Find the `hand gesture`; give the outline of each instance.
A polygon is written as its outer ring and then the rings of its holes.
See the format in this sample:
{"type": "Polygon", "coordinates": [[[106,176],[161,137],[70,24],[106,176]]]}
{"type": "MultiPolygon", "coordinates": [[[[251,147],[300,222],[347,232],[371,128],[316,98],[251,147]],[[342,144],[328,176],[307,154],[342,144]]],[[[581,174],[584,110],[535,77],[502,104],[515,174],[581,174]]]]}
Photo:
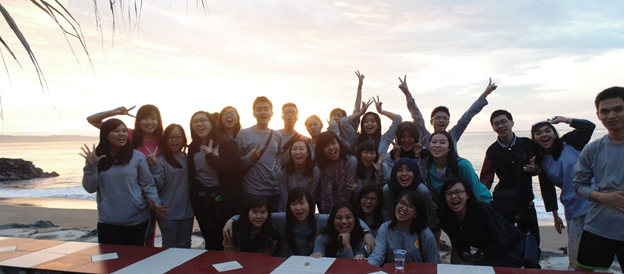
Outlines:
{"type": "Polygon", "coordinates": [[[324,256],[319,252],[315,252],[314,254],[313,252],[310,256],[319,259],[317,258],[321,258],[324,256]]]}
{"type": "Polygon", "coordinates": [[[413,144],[413,148],[415,155],[417,158],[421,156],[420,155],[423,149],[423,145],[426,138],[422,133],[419,133],[418,142],[417,142],[413,144]]]}
{"type": "Polygon", "coordinates": [[[534,156],[529,160],[529,164],[525,165],[523,168],[524,171],[527,172],[534,174],[537,170],[537,165],[535,163],[535,156],[534,156]]]}
{"type": "Polygon", "coordinates": [[[97,156],[95,152],[95,146],[93,143],[93,147],[91,151],[88,146],[85,143],[83,148],[82,146],[81,148],[83,152],[78,154],[85,158],[86,165],[87,164],[92,164],[99,163],[99,161],[103,158],[107,155],[103,155],[97,156]]]}
{"type": "Polygon", "coordinates": [[[374,100],[370,99],[366,102],[362,101],[361,109],[361,113],[363,114],[366,113],[366,112],[368,108],[373,102],[373,101],[374,100]]]}
{"type": "Polygon", "coordinates": [[[367,258],[362,254],[358,254],[353,258],[356,260],[367,260],[367,258]]]}
{"type": "Polygon", "coordinates": [[[378,95],[375,101],[375,97],[373,97],[373,100],[375,104],[377,111],[379,114],[383,114],[382,103],[379,98],[379,97],[378,95]]]}
{"type": "Polygon", "coordinates": [[[353,179],[349,179],[347,182],[347,189],[350,190],[354,190],[356,189],[358,185],[353,179]]]}
{"type": "Polygon", "coordinates": [[[252,162],[256,162],[261,156],[267,148],[267,146],[265,146],[262,148],[260,148],[260,144],[258,144],[257,147],[250,151],[247,156],[250,161],[252,162]]]}
{"type": "Polygon", "coordinates": [[[385,154],[381,154],[377,162],[373,162],[372,164],[375,169],[376,170],[378,174],[382,174],[383,172],[382,166],[383,162],[385,159],[385,154]]]}
{"type": "Polygon", "coordinates": [[[479,251],[478,251],[473,255],[469,252],[463,252],[461,258],[463,260],[470,263],[474,263],[480,261],[484,256],[483,252],[479,251]]]}
{"type": "Polygon", "coordinates": [[[547,120],[552,124],[557,124],[562,122],[566,123],[568,122],[568,118],[561,116],[555,116],[552,118],[547,120]]]}
{"type": "Polygon", "coordinates": [[[406,77],[406,75],[405,74],[403,81],[399,76],[398,78],[400,82],[399,89],[404,93],[408,93],[409,91],[407,84],[406,77]]]}
{"type": "Polygon", "coordinates": [[[339,240],[342,244],[344,249],[348,249],[351,247],[350,244],[350,237],[351,237],[350,233],[346,232],[348,233],[340,233],[338,236],[338,242],[339,240]]]}
{"type": "Polygon", "coordinates": [[[167,205],[162,205],[160,206],[156,204],[154,200],[151,200],[152,207],[155,209],[156,213],[165,218],[169,215],[170,211],[167,205]]]}
{"type": "Polygon", "coordinates": [[[201,145],[200,148],[206,155],[212,154],[213,152],[213,141],[214,140],[210,139],[208,145],[209,146],[203,145],[201,145]]]}
{"type": "Polygon", "coordinates": [[[359,81],[359,85],[362,85],[363,81],[363,80],[365,77],[364,75],[359,72],[359,70],[356,70],[355,73],[357,76],[359,81]]]}
{"type": "Polygon", "coordinates": [[[490,94],[495,90],[497,89],[497,85],[496,84],[492,82],[491,78],[489,78],[489,83],[483,93],[483,97],[487,97],[490,94]]]}
{"type": "Polygon", "coordinates": [[[227,240],[231,240],[232,235],[232,231],[233,223],[236,222],[232,219],[229,219],[224,226],[222,230],[223,236],[223,238],[227,240]]]}
{"type": "Polygon", "coordinates": [[[131,117],[136,118],[135,116],[129,113],[129,111],[133,110],[136,106],[133,106],[127,109],[125,107],[121,106],[121,107],[116,108],[112,111],[117,115],[126,115],[131,117]]]}
{"type": "Polygon", "coordinates": [[[566,228],[565,227],[562,220],[559,216],[554,216],[554,224],[556,231],[560,234],[562,234],[562,229],[566,228]]]}
{"type": "Polygon", "coordinates": [[[157,150],[158,152],[158,147],[152,152],[147,146],[146,148],[148,152],[148,153],[146,156],[148,161],[148,165],[149,163],[150,167],[152,167],[156,166],[158,163],[157,157],[156,154],[157,150]]]}
{"type": "Polygon", "coordinates": [[[388,139],[393,146],[392,151],[393,156],[393,160],[395,163],[400,159],[400,155],[401,153],[402,147],[398,145],[390,138],[388,138],[388,139]]]}

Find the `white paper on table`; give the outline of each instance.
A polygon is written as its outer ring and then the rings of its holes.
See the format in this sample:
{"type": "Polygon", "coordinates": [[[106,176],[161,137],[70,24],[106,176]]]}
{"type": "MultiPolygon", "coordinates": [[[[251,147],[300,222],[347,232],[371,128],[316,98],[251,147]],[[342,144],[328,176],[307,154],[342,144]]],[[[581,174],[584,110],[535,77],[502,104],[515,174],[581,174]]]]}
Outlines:
{"type": "Polygon", "coordinates": [[[465,274],[496,274],[491,266],[485,266],[463,265],[441,264],[437,264],[437,273],[442,274],[450,273],[465,274]]]}
{"type": "Polygon", "coordinates": [[[236,261],[229,261],[231,262],[227,262],[215,264],[212,265],[216,270],[220,272],[229,271],[231,270],[243,268],[243,266],[239,263],[236,261]]]}
{"type": "Polygon", "coordinates": [[[18,246],[8,246],[4,247],[0,247],[0,252],[15,251],[17,247],[18,246]]]}
{"type": "Polygon", "coordinates": [[[326,257],[320,258],[316,258],[308,256],[291,256],[272,272],[276,274],[281,273],[299,273],[303,272],[312,273],[325,273],[333,263],[335,260],[335,258],[330,258],[326,257]]]}
{"type": "Polygon", "coordinates": [[[116,259],[118,258],[118,254],[115,252],[111,253],[109,253],[97,255],[92,256],[92,262],[99,261],[103,261],[107,260],[116,259]]]}
{"type": "Polygon", "coordinates": [[[381,271],[378,271],[369,273],[367,274],[389,274],[387,272],[381,271]]]}

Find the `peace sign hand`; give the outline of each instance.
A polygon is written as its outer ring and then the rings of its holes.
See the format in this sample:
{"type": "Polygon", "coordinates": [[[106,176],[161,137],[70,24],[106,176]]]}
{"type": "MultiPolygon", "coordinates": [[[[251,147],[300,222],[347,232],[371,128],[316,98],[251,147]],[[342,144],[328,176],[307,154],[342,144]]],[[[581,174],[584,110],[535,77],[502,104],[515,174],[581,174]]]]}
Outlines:
{"type": "Polygon", "coordinates": [[[379,97],[378,95],[375,101],[375,97],[373,97],[373,100],[375,104],[377,111],[379,114],[383,114],[382,103],[379,98],[379,97]]]}
{"type": "Polygon", "coordinates": [[[423,149],[423,145],[424,141],[426,138],[422,133],[420,133],[418,138],[419,142],[413,144],[413,149],[416,157],[419,157],[423,149]]]}
{"type": "Polygon", "coordinates": [[[123,106],[122,106],[115,109],[114,110],[115,114],[120,115],[126,115],[131,117],[136,118],[135,116],[129,113],[129,111],[133,110],[136,106],[133,106],[127,109],[123,106]]]}
{"type": "Polygon", "coordinates": [[[213,141],[214,140],[210,139],[208,145],[209,146],[203,145],[201,145],[200,148],[206,155],[214,153],[213,152],[213,141]]]}
{"type": "Polygon", "coordinates": [[[358,185],[353,179],[349,179],[347,182],[347,186],[348,190],[354,190],[356,189],[358,185]]]}
{"type": "Polygon", "coordinates": [[[157,146],[153,152],[147,147],[146,148],[148,152],[147,156],[146,154],[147,161],[148,159],[148,164],[152,167],[156,166],[158,163],[157,157],[156,154],[157,150],[158,152],[158,148],[157,146]]]}
{"type": "Polygon", "coordinates": [[[81,148],[83,152],[78,154],[85,158],[85,159],[86,164],[91,164],[100,163],[98,162],[107,155],[103,155],[97,156],[95,152],[95,147],[94,143],[91,151],[88,146],[85,143],[83,148],[82,146],[81,148]]]}
{"type": "Polygon", "coordinates": [[[408,93],[409,91],[407,84],[406,77],[406,75],[405,74],[403,81],[399,76],[398,78],[400,82],[399,89],[404,93],[408,93]]]}
{"type": "Polygon", "coordinates": [[[372,164],[375,169],[376,170],[378,174],[382,174],[383,170],[382,169],[382,164],[385,159],[385,154],[381,154],[377,162],[373,162],[372,164]]]}
{"type": "Polygon", "coordinates": [[[357,76],[359,80],[359,83],[362,84],[364,78],[365,78],[364,74],[361,74],[358,69],[357,71],[356,69],[355,73],[357,76]]]}

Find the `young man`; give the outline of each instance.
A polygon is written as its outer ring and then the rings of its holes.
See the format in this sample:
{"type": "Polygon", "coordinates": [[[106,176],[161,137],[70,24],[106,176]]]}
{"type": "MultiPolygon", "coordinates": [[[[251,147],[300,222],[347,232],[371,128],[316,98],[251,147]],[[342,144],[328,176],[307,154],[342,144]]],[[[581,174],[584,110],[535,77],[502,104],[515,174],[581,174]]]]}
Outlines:
{"type": "Polygon", "coordinates": [[[588,144],[582,151],[575,169],[574,189],[581,196],[591,201],[589,209],[586,215],[584,230],[580,242],[576,270],[591,271],[599,269],[606,270],[610,268],[616,255],[620,264],[624,259],[624,171],[623,167],[624,157],[624,87],[611,87],[600,92],[595,99],[595,104],[597,111],[597,116],[607,130],[608,134],[588,144]]]}
{"type": "Polygon", "coordinates": [[[276,169],[280,158],[282,138],[280,132],[269,129],[268,125],[273,114],[271,101],[263,95],[256,98],[253,104],[253,114],[257,122],[254,126],[240,130],[236,138],[237,143],[245,156],[243,159],[243,167],[246,172],[243,178],[243,190],[247,199],[254,198],[258,196],[262,196],[270,200],[270,212],[277,212],[279,203],[278,187],[276,177],[276,169]]]}
{"type": "Polygon", "coordinates": [[[304,137],[294,129],[295,125],[298,120],[298,110],[297,106],[293,103],[285,103],[282,108],[282,118],[284,122],[284,128],[277,131],[281,133],[283,143],[281,149],[284,153],[282,153],[280,164],[284,164],[290,159],[290,155],[288,151],[294,142],[299,139],[304,137]]]}
{"type": "Polygon", "coordinates": [[[507,110],[497,110],[492,113],[490,120],[493,129],[498,135],[497,141],[492,144],[487,150],[480,176],[480,180],[487,188],[491,190],[495,173],[499,180],[493,192],[493,205],[501,216],[524,232],[531,232],[537,241],[539,247],[540,237],[536,211],[533,202],[534,196],[532,186],[532,175],[538,174],[538,168],[534,163],[534,158],[531,158],[531,139],[524,137],[517,137],[512,130],[514,123],[512,115],[507,110]]]}
{"type": "MultiPolygon", "coordinates": [[[[489,84],[481,95],[462,116],[458,121],[456,125],[451,128],[449,132],[451,135],[456,148],[457,147],[457,143],[473,117],[479,113],[488,103],[486,99],[488,95],[492,93],[497,88],[496,84],[492,82],[490,77],[489,84]]],[[[406,98],[408,110],[410,111],[413,121],[417,126],[419,131],[426,135],[423,143],[425,147],[428,145],[430,133],[425,127],[424,118],[406,84],[406,78],[403,80],[399,79],[402,83],[398,86],[404,94],[406,98]]],[[[446,131],[450,121],[450,113],[448,108],[444,106],[438,106],[432,111],[430,121],[434,131],[446,131]]]]}

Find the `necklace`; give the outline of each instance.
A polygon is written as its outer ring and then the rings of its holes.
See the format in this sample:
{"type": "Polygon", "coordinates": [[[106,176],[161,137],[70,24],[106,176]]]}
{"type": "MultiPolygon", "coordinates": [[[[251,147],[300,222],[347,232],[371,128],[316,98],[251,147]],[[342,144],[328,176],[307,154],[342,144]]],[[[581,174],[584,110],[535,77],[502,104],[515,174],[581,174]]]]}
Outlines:
{"type": "Polygon", "coordinates": [[[436,169],[436,177],[441,178],[439,179],[445,180],[446,178],[446,169],[445,169],[441,171],[436,169]]]}

